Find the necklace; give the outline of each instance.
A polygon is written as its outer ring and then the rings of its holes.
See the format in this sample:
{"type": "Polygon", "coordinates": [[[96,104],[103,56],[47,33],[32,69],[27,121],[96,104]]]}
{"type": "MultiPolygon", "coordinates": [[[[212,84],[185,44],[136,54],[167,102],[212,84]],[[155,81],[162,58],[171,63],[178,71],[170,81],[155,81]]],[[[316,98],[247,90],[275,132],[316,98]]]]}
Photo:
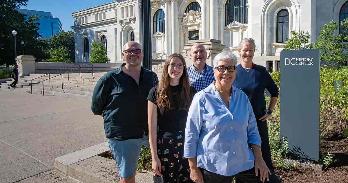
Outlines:
{"type": "Polygon", "coordinates": [[[242,66],[243,69],[248,73],[251,71],[254,66],[253,62],[250,67],[246,67],[242,66]]]}
{"type": "Polygon", "coordinates": [[[244,68],[245,71],[249,73],[251,69],[252,68],[244,68]]]}

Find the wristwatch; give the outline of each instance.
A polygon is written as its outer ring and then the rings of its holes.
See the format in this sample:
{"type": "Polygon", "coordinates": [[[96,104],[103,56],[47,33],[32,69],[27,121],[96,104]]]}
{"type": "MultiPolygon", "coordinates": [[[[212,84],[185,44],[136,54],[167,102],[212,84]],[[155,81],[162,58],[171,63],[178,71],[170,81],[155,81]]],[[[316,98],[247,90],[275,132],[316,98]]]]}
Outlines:
{"type": "Polygon", "coordinates": [[[273,111],[272,109],[268,109],[266,112],[266,114],[271,115],[273,111]]]}

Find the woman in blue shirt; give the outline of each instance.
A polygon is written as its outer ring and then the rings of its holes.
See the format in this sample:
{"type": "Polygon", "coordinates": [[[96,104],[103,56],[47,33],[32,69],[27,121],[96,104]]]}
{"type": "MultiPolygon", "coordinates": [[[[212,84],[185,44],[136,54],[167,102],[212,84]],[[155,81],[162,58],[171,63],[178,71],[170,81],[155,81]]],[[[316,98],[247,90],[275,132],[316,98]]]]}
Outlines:
{"type": "Polygon", "coordinates": [[[261,148],[261,140],[258,131],[255,117],[250,103],[247,96],[240,90],[232,86],[234,80],[236,75],[235,68],[237,61],[237,57],[228,51],[223,51],[214,58],[214,72],[215,82],[196,94],[190,107],[186,123],[185,133],[184,156],[189,159],[190,177],[194,182],[201,183],[231,183],[233,176],[240,176],[246,174],[249,176],[241,176],[249,178],[245,182],[267,181],[269,171],[262,157],[261,148]]]}
{"type": "Polygon", "coordinates": [[[184,132],[188,109],[195,91],[193,87],[190,87],[185,61],[182,55],[178,54],[171,54],[165,62],[159,86],[151,89],[148,98],[148,115],[149,137],[150,146],[152,158],[152,168],[155,175],[162,176],[165,183],[188,183],[192,182],[189,177],[189,169],[187,159],[183,158],[183,154],[184,132]]]}

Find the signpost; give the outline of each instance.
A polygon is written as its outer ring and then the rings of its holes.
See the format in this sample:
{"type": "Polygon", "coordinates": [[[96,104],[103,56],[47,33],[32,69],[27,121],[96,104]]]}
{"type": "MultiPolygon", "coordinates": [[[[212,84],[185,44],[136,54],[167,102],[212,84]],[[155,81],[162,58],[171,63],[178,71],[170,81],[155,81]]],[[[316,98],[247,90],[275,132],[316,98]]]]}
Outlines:
{"type": "Polygon", "coordinates": [[[280,55],[280,68],[281,78],[280,86],[281,90],[280,97],[280,134],[287,139],[289,146],[291,152],[302,158],[318,161],[319,159],[319,123],[320,101],[320,69],[319,50],[283,50],[280,55]]]}

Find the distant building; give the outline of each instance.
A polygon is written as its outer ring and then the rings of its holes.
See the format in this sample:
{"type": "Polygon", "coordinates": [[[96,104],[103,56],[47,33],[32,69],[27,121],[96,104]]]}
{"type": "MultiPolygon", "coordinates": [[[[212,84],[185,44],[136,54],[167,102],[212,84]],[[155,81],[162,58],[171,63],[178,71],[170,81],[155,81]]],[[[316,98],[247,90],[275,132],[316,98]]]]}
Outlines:
{"type": "Polygon", "coordinates": [[[37,16],[39,20],[38,19],[39,27],[39,33],[41,37],[45,39],[48,38],[49,38],[62,31],[62,25],[59,19],[58,18],[54,18],[50,12],[39,11],[23,9],[19,9],[18,11],[23,14],[27,17],[33,16],[37,16]]]}
{"type": "MultiPolygon", "coordinates": [[[[164,59],[173,52],[182,53],[185,45],[190,40],[207,40],[214,39],[219,40],[232,51],[237,52],[239,43],[243,38],[250,37],[255,39],[256,45],[255,60],[268,67],[277,70],[279,66],[279,53],[284,47],[286,42],[291,36],[291,31],[304,31],[310,33],[310,42],[315,42],[319,35],[320,29],[323,25],[331,21],[339,22],[348,17],[348,0],[151,0],[151,19],[149,23],[151,27],[152,49],[152,59],[164,59]]],[[[109,3],[72,13],[75,20],[73,28],[75,32],[75,56],[76,62],[89,62],[90,46],[92,42],[99,41],[104,43],[111,63],[122,63],[121,46],[130,40],[141,41],[141,0],[115,0],[109,3]]]]}

